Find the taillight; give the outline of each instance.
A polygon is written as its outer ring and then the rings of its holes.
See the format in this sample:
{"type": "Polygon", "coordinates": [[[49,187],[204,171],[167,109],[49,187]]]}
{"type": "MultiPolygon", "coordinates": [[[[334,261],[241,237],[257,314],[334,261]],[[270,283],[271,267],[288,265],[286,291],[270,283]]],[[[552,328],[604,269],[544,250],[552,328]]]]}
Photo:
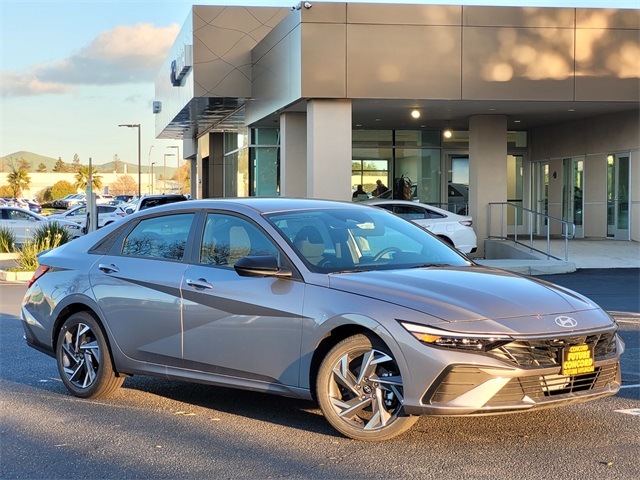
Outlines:
{"type": "Polygon", "coordinates": [[[35,272],[34,273],[28,284],[28,288],[30,288],[33,284],[36,281],[46,273],[50,268],[50,267],[42,265],[39,265],[35,272]]]}
{"type": "Polygon", "coordinates": [[[469,220],[467,221],[460,221],[459,223],[464,226],[472,227],[473,225],[473,221],[469,220]]]}

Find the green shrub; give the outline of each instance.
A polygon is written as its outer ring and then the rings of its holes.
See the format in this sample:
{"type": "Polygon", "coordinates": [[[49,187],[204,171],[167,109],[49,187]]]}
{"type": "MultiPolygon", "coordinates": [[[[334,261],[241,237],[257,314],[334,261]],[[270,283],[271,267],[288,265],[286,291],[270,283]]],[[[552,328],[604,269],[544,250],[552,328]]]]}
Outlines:
{"type": "Polygon", "coordinates": [[[38,227],[34,232],[33,238],[24,243],[18,255],[16,271],[35,271],[39,265],[37,257],[41,252],[55,248],[63,244],[68,242],[71,238],[67,230],[55,222],[51,222],[46,225],[38,227]]]}
{"type": "Polygon", "coordinates": [[[0,253],[12,253],[15,249],[16,236],[12,229],[5,227],[0,227],[0,253]]]}
{"type": "MultiPolygon", "coordinates": [[[[41,243],[52,244],[54,239],[58,239],[57,246],[67,243],[71,240],[71,236],[68,230],[55,221],[51,221],[46,224],[38,227],[34,230],[33,241],[39,244],[41,243]]],[[[52,249],[56,247],[48,247],[52,249]]]]}

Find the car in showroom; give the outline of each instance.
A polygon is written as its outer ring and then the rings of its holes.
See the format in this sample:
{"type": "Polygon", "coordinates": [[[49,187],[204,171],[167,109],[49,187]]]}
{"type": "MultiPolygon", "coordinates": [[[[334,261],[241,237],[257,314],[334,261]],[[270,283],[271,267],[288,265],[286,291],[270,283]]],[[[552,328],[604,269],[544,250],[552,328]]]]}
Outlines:
{"type": "Polygon", "coordinates": [[[262,392],[316,401],[329,423],[346,437],[368,441],[386,440],[407,431],[421,415],[457,416],[520,412],[587,401],[615,394],[621,386],[620,356],[625,348],[612,318],[587,297],[540,280],[478,265],[424,229],[385,210],[357,203],[303,199],[250,197],[179,202],[144,210],[42,255],[22,302],[21,319],[27,344],[55,358],[62,381],[70,393],[81,398],[100,398],[114,393],[130,375],[148,375],[262,392]]]}
{"type": "Polygon", "coordinates": [[[386,209],[404,218],[412,221],[432,232],[445,242],[466,254],[473,253],[477,250],[477,237],[473,227],[472,217],[459,215],[437,207],[412,201],[396,200],[369,200],[364,203],[386,209]]]}
{"type": "MultiPolygon", "coordinates": [[[[98,228],[101,228],[114,222],[126,216],[125,212],[121,207],[114,205],[105,205],[101,204],[97,205],[98,219],[98,228]]],[[[82,204],[63,213],[49,215],[48,218],[53,219],[61,219],[75,222],[83,228],[86,226],[87,209],[86,205],[82,204]]]]}
{"type": "Polygon", "coordinates": [[[16,243],[22,245],[31,238],[36,230],[44,225],[52,222],[56,222],[63,227],[68,230],[71,238],[77,238],[83,235],[81,227],[76,223],[62,219],[54,219],[34,213],[27,209],[16,207],[0,206],[0,226],[10,229],[15,235],[16,243]]]}

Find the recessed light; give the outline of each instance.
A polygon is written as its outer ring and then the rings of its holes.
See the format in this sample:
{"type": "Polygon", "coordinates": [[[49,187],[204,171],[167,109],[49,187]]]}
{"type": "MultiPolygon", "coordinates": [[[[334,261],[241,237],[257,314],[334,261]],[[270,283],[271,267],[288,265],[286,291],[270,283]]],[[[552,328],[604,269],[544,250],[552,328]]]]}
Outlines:
{"type": "Polygon", "coordinates": [[[416,119],[420,118],[421,114],[419,110],[415,109],[411,111],[411,114],[412,118],[416,119]]]}
{"type": "Polygon", "coordinates": [[[577,110],[573,109],[568,109],[568,112],[574,112],[577,110]]]}
{"type": "Polygon", "coordinates": [[[521,120],[514,120],[514,123],[521,123],[521,120]]]}
{"type": "Polygon", "coordinates": [[[376,122],[380,122],[382,120],[380,118],[376,118],[375,120],[376,122]]]}
{"type": "Polygon", "coordinates": [[[489,108],[488,111],[496,111],[496,108],[489,108]]]}

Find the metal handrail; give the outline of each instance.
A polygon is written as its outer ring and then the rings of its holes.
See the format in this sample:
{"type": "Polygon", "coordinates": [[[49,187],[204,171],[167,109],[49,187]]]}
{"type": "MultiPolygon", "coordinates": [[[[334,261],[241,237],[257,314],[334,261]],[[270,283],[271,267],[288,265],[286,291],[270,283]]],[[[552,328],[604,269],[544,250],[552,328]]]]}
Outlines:
{"type": "Polygon", "coordinates": [[[496,238],[504,240],[509,238],[504,234],[506,223],[505,206],[514,208],[515,221],[514,230],[514,243],[530,248],[530,252],[534,251],[546,255],[547,259],[552,258],[559,260],[561,259],[550,254],[550,241],[551,221],[561,223],[562,230],[561,236],[565,241],[565,248],[564,261],[568,261],[568,240],[575,238],[575,224],[568,221],[532,210],[510,202],[490,202],[488,216],[489,227],[488,238],[496,238]],[[536,217],[544,217],[547,226],[546,231],[546,253],[533,247],[533,219],[536,217]],[[518,213],[521,212],[523,220],[525,214],[529,213],[529,244],[518,241],[518,213]],[[500,205],[500,236],[493,236],[491,230],[491,213],[495,205],[500,205]]]}

